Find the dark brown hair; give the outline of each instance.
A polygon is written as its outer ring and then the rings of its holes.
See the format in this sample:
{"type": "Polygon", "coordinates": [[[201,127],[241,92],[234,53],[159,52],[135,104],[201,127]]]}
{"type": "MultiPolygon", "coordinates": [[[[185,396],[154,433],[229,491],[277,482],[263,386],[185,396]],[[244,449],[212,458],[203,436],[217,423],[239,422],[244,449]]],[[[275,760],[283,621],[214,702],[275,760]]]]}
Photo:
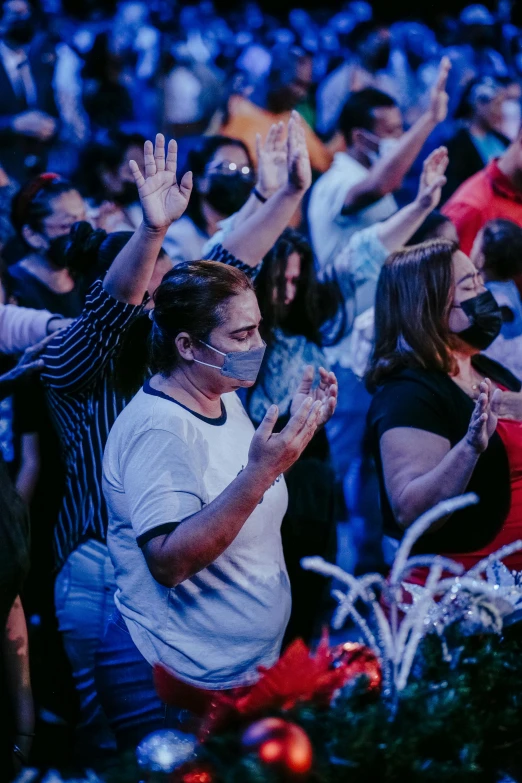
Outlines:
{"type": "Polygon", "coordinates": [[[192,338],[206,341],[213,330],[223,322],[225,315],[227,302],[231,297],[253,289],[252,284],[245,274],[238,269],[219,262],[207,261],[198,261],[179,265],[166,275],[154,295],[153,329],[150,340],[150,368],[153,373],[169,374],[178,362],[179,358],[174,339],[181,332],[187,332],[192,338]]]}
{"type": "Polygon", "coordinates": [[[484,271],[489,278],[502,281],[509,281],[522,273],[522,228],[510,220],[500,219],[495,219],[488,222],[484,227],[482,235],[481,248],[484,258],[484,271]]]}
{"type": "Polygon", "coordinates": [[[375,312],[375,337],[374,348],[366,378],[368,389],[373,390],[381,384],[386,377],[396,370],[407,367],[419,367],[451,373],[455,370],[450,344],[449,317],[453,295],[453,279],[452,258],[458,247],[453,243],[440,238],[419,245],[402,249],[389,257],[381,271],[376,291],[375,312]]]}
{"type": "Polygon", "coordinates": [[[255,287],[261,312],[263,317],[261,332],[264,339],[269,345],[273,337],[273,329],[280,327],[291,334],[303,335],[310,341],[320,346],[335,344],[344,335],[346,323],[344,300],[336,280],[327,278],[319,282],[310,245],[300,233],[293,229],[287,228],[264,259],[260,272],[256,280],[255,287]],[[299,255],[301,268],[294,301],[288,306],[284,304],[285,296],[285,274],[289,256],[295,252],[299,255]],[[277,294],[274,302],[274,290],[277,294]]]}

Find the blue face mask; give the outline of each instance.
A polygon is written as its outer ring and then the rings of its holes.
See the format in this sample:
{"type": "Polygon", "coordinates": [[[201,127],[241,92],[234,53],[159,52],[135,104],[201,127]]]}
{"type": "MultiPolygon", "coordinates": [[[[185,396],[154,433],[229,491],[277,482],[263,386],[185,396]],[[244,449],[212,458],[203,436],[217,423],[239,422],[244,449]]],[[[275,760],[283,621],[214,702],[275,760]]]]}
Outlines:
{"type": "Polygon", "coordinates": [[[266,342],[260,348],[253,348],[246,351],[238,351],[225,353],[200,340],[200,342],[208,348],[225,357],[222,367],[193,359],[197,363],[220,370],[220,375],[242,381],[255,382],[257,378],[264,356],[266,349],[266,342]]]}

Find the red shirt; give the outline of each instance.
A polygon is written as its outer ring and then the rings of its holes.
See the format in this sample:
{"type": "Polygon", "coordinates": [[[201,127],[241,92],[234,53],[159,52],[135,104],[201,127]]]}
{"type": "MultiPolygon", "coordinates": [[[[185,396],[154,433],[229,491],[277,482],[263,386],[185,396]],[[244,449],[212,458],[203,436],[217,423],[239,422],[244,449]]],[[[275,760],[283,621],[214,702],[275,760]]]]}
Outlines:
{"type": "MultiPolygon", "coordinates": [[[[486,547],[478,551],[448,556],[463,564],[467,570],[474,566],[478,561],[504,546],[522,538],[522,422],[505,419],[498,420],[497,431],[501,438],[507,453],[510,471],[511,499],[510,509],[501,529],[491,543],[486,547]]],[[[502,561],[509,569],[522,570],[522,549],[502,561]]]]}
{"type": "Polygon", "coordinates": [[[516,189],[510,179],[500,170],[496,161],[492,161],[482,170],[463,183],[444,206],[442,212],[453,221],[456,227],[462,251],[469,256],[475,238],[480,229],[489,221],[496,218],[509,219],[522,227],[522,191],[516,189]]]}
{"type": "MultiPolygon", "coordinates": [[[[444,555],[462,564],[467,571],[488,555],[495,552],[505,545],[512,543],[522,538],[522,422],[505,419],[498,420],[497,431],[501,438],[507,453],[510,473],[511,499],[509,512],[501,528],[493,540],[485,548],[473,552],[456,554],[444,553],[444,555]]],[[[407,582],[424,586],[428,573],[428,568],[414,568],[408,576],[407,582]]],[[[502,561],[510,569],[518,571],[522,570],[522,549],[502,561]]],[[[405,593],[404,603],[411,603],[411,598],[405,593]]]]}

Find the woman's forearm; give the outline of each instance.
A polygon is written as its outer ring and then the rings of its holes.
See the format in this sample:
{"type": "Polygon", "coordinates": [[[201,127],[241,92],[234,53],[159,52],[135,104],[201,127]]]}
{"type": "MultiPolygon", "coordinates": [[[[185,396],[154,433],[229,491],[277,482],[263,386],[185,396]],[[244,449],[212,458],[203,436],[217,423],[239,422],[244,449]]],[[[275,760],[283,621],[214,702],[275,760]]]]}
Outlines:
{"type": "Polygon", "coordinates": [[[142,223],[115,259],[104,278],[103,285],[105,289],[114,299],[134,305],[141,304],[146,293],[167,229],[153,229],[142,223]]]}
{"type": "Polygon", "coordinates": [[[236,220],[234,229],[223,238],[222,246],[240,260],[253,267],[258,265],[273,246],[281,234],[289,224],[301,201],[305,191],[300,191],[289,186],[280,189],[246,219],[241,221],[236,220]]]}
{"type": "Polygon", "coordinates": [[[415,232],[422,224],[432,210],[431,206],[428,208],[424,207],[417,199],[404,207],[385,221],[377,224],[376,229],[378,237],[387,250],[391,253],[395,251],[408,242],[415,232]]]}
{"type": "Polygon", "coordinates": [[[272,483],[272,479],[264,477],[247,466],[220,495],[199,512],[184,521],[171,533],[153,539],[145,545],[144,551],[151,573],[157,581],[169,587],[174,587],[210,565],[230,546],[272,483]]]}
{"type": "MultiPolygon", "coordinates": [[[[442,501],[456,496],[465,492],[477,463],[480,454],[468,444],[466,437],[448,452],[438,465],[427,473],[411,480],[397,497],[392,499],[392,505],[397,522],[403,529],[411,524],[423,513],[442,501]]],[[[439,522],[430,530],[434,531],[447,522],[447,517],[439,522]]]]}
{"type": "Polygon", "coordinates": [[[258,210],[261,206],[261,202],[252,192],[245,203],[241,208],[235,215],[235,222],[239,223],[247,219],[258,210]]]}
{"type": "Polygon", "coordinates": [[[15,733],[30,736],[34,731],[34,710],[30,679],[28,639],[27,629],[24,612],[20,598],[17,597],[10,611],[4,635],[4,645],[6,678],[15,720],[15,733]]]}

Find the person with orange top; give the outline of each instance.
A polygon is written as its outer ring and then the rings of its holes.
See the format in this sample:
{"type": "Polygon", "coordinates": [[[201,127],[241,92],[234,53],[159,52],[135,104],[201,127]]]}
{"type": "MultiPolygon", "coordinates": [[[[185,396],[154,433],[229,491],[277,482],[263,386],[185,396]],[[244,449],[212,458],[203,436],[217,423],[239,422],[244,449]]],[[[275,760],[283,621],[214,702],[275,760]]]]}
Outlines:
{"type": "MultiPolygon", "coordinates": [[[[273,56],[262,106],[237,93],[229,98],[227,109],[227,116],[219,129],[220,134],[242,140],[248,148],[253,160],[257,161],[256,138],[259,133],[264,139],[273,124],[282,121],[286,124],[290,118],[291,111],[306,100],[312,83],[312,58],[298,47],[293,47],[288,51],[276,51],[273,56]]],[[[332,163],[333,155],[305,121],[303,122],[307,145],[313,170],[320,172],[326,171],[332,163]]]]}

